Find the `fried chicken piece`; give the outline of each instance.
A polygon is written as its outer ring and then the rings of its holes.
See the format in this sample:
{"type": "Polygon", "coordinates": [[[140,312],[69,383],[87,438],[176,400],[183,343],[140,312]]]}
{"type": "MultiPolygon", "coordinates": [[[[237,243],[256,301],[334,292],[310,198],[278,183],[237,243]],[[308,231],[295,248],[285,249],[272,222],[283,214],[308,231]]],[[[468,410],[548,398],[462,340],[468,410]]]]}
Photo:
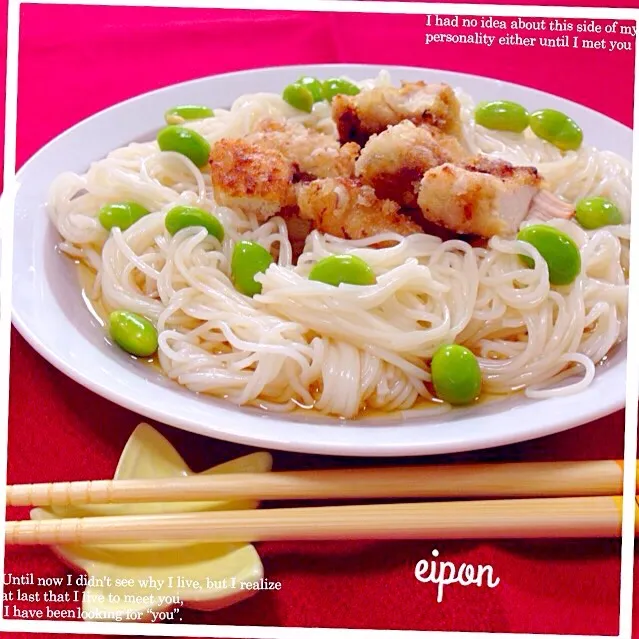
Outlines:
{"type": "Polygon", "coordinates": [[[298,185],[297,191],[300,216],[304,219],[312,221],[315,228],[324,233],[347,239],[362,239],[383,233],[392,232],[405,236],[422,232],[420,227],[408,217],[399,212],[400,207],[397,203],[389,200],[379,200],[371,187],[361,184],[357,179],[341,178],[328,178],[298,185]]]}
{"type": "Polygon", "coordinates": [[[212,146],[210,157],[211,176],[215,198],[220,204],[241,210],[247,214],[255,214],[261,222],[277,214],[284,208],[295,205],[294,183],[327,177],[354,176],[355,162],[360,150],[359,144],[351,143],[342,146],[336,139],[327,134],[312,130],[299,123],[291,122],[282,123],[267,119],[258,123],[255,131],[240,139],[222,139],[212,146]]]}
{"type": "Polygon", "coordinates": [[[373,188],[379,198],[396,201],[402,206],[413,208],[417,207],[417,194],[421,180],[427,170],[443,164],[461,161],[467,154],[457,139],[444,133],[429,125],[417,126],[410,121],[406,120],[399,124],[390,126],[381,133],[373,135],[365,145],[355,165],[356,175],[373,188]]]}
{"type": "Polygon", "coordinates": [[[495,235],[508,236],[514,235],[529,212],[533,199],[540,191],[542,180],[534,167],[516,167],[507,162],[479,156],[457,166],[447,163],[427,171],[421,182],[418,198],[418,205],[427,220],[461,234],[470,234],[488,237],[495,235]]]}
{"type": "Polygon", "coordinates": [[[380,133],[390,126],[409,119],[414,125],[428,124],[433,125],[445,133],[459,137],[461,132],[460,104],[452,88],[445,84],[420,82],[402,82],[401,87],[377,87],[362,91],[355,96],[337,95],[332,100],[332,115],[338,129],[339,138],[342,143],[353,141],[363,147],[371,135],[380,133]]]}
{"type": "Polygon", "coordinates": [[[313,178],[338,177],[342,176],[349,177],[354,175],[355,162],[360,150],[360,146],[352,142],[341,146],[338,140],[327,134],[309,129],[301,123],[293,122],[283,123],[268,119],[259,123],[255,132],[251,133],[245,137],[247,141],[279,150],[285,157],[295,164],[296,170],[299,174],[313,178]]]}
{"type": "Polygon", "coordinates": [[[242,211],[246,214],[255,214],[260,223],[277,214],[283,207],[295,205],[294,174],[294,166],[279,150],[248,142],[243,139],[222,139],[212,145],[209,159],[214,196],[218,204],[242,211]]]}

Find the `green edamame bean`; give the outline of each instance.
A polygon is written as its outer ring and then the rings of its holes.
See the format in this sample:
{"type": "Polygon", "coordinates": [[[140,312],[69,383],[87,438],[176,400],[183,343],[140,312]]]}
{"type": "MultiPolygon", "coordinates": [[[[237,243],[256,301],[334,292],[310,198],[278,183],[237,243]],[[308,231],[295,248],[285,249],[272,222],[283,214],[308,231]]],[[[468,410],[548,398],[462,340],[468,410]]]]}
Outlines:
{"type": "Polygon", "coordinates": [[[519,133],[523,132],[528,126],[529,122],[529,113],[523,106],[515,102],[502,100],[502,101],[483,102],[478,105],[475,111],[475,119],[476,123],[484,127],[492,130],[507,131],[519,133]]]}
{"type": "Polygon", "coordinates": [[[576,150],[580,148],[583,140],[583,133],[580,127],[570,117],[563,113],[552,109],[544,109],[535,112],[529,116],[529,125],[532,131],[540,138],[549,142],[558,148],[563,151],[576,150]]]}
{"type": "Polygon", "coordinates": [[[614,203],[605,198],[597,196],[583,199],[578,202],[575,209],[575,217],[578,223],[585,229],[589,230],[611,225],[618,225],[623,223],[623,217],[620,211],[614,203]]]}
{"type": "Polygon", "coordinates": [[[183,228],[195,226],[200,226],[205,228],[209,234],[215,237],[221,242],[224,240],[224,228],[217,218],[210,213],[196,207],[179,205],[169,210],[165,217],[165,226],[168,232],[173,235],[183,228]]]}
{"type": "Polygon", "coordinates": [[[190,120],[195,120],[213,117],[214,113],[212,109],[206,106],[196,105],[182,105],[171,108],[165,112],[165,120],[169,125],[180,124],[185,121],[190,120]]]}
{"type": "Polygon", "coordinates": [[[282,96],[285,102],[297,109],[304,112],[311,113],[314,102],[313,94],[311,92],[307,87],[299,83],[295,83],[287,86],[284,90],[282,96]]]}
{"type": "Polygon", "coordinates": [[[309,280],[322,282],[330,285],[337,286],[342,283],[365,286],[375,284],[376,280],[374,273],[368,264],[359,257],[351,255],[332,255],[319,260],[312,268],[309,275],[309,280]]]}
{"type": "Polygon", "coordinates": [[[457,344],[441,346],[434,354],[431,364],[431,371],[432,381],[437,397],[445,402],[455,405],[461,405],[468,404],[476,400],[480,395],[482,383],[481,371],[475,355],[467,348],[457,344]]]}
{"type": "Polygon", "coordinates": [[[159,146],[162,151],[171,151],[179,153],[187,157],[199,168],[207,164],[211,149],[210,145],[205,138],[195,131],[178,125],[170,125],[161,130],[158,134],[157,141],[159,146]]]}
{"type": "Polygon", "coordinates": [[[262,284],[254,280],[256,274],[265,272],[273,262],[273,258],[269,251],[256,242],[248,241],[241,241],[236,244],[233,251],[231,262],[231,278],[237,290],[243,294],[251,297],[262,292],[262,284]]]}
{"type": "MultiPolygon", "coordinates": [[[[556,285],[566,285],[572,283],[581,272],[581,255],[578,247],[572,238],[555,228],[547,225],[540,224],[528,226],[520,231],[517,236],[518,240],[524,241],[532,245],[536,248],[547,263],[550,283],[556,285]]],[[[534,260],[527,256],[519,255],[523,262],[530,268],[534,267],[534,260]]]]}
{"type": "Polygon", "coordinates": [[[141,218],[150,212],[141,205],[134,202],[121,202],[119,203],[113,203],[105,205],[100,209],[98,218],[101,225],[107,230],[117,227],[123,231],[127,229],[141,218]]]}
{"type": "Polygon", "coordinates": [[[357,95],[360,91],[359,87],[358,87],[350,81],[339,78],[332,78],[323,82],[322,86],[325,99],[331,102],[334,97],[339,94],[351,95],[357,95]]]}
{"type": "Polygon", "coordinates": [[[148,357],[154,354],[158,347],[158,332],[154,325],[147,319],[133,312],[122,310],[116,310],[109,315],[109,330],[111,337],[116,344],[126,352],[139,357],[148,357]]]}
{"type": "Polygon", "coordinates": [[[322,84],[319,80],[313,77],[309,76],[302,76],[297,82],[296,84],[300,84],[310,91],[313,98],[314,102],[321,102],[324,98],[322,84]]]}

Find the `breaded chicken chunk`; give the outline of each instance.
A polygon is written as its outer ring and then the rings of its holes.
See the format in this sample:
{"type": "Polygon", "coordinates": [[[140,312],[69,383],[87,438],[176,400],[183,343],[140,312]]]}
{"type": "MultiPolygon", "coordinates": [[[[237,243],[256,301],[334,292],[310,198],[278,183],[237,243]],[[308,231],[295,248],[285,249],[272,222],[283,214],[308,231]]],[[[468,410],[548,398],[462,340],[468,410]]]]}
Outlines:
{"type": "Polygon", "coordinates": [[[259,123],[255,132],[251,133],[245,137],[247,141],[277,149],[288,159],[295,164],[296,170],[299,174],[313,178],[336,177],[349,177],[354,175],[355,162],[360,150],[359,144],[349,143],[342,146],[337,139],[327,134],[312,130],[297,122],[287,122],[283,123],[268,119],[259,123]]]}
{"type": "Polygon", "coordinates": [[[458,137],[461,132],[460,104],[452,88],[445,84],[420,82],[403,82],[400,88],[394,87],[377,87],[365,90],[353,96],[339,94],[332,99],[332,115],[337,127],[341,143],[353,141],[363,146],[372,135],[381,133],[389,126],[408,120],[416,125],[430,124],[444,132],[458,137]]]}
{"type": "Polygon", "coordinates": [[[459,165],[445,164],[427,171],[421,182],[418,198],[418,204],[425,219],[461,234],[470,234],[488,237],[499,235],[507,237],[514,235],[529,212],[533,199],[540,191],[542,181],[535,167],[516,167],[507,162],[479,156],[459,165]]]}
{"type": "Polygon", "coordinates": [[[212,145],[209,162],[214,195],[218,204],[242,211],[246,214],[254,214],[261,223],[277,214],[282,208],[295,205],[295,192],[293,182],[295,173],[293,165],[279,150],[248,142],[243,139],[222,139],[212,145]]]}
{"type": "Polygon", "coordinates": [[[379,198],[392,200],[405,207],[413,208],[417,207],[417,195],[421,180],[427,170],[443,164],[461,161],[467,154],[457,139],[444,133],[429,125],[417,126],[410,121],[406,120],[399,124],[391,126],[381,133],[373,135],[365,145],[355,165],[356,175],[373,188],[379,198]]]}
{"type": "Polygon", "coordinates": [[[220,204],[241,210],[247,214],[255,214],[261,222],[279,213],[281,209],[295,205],[294,183],[327,177],[350,177],[354,175],[355,162],[360,150],[359,144],[351,143],[341,146],[337,139],[327,134],[312,130],[299,123],[293,122],[282,123],[268,119],[258,123],[255,130],[242,138],[234,139],[223,139],[213,144],[210,156],[211,176],[215,198],[220,204]]]}
{"type": "Polygon", "coordinates": [[[327,178],[301,184],[297,186],[298,204],[301,218],[312,221],[314,228],[326,234],[347,239],[364,239],[382,233],[393,232],[405,236],[422,232],[420,227],[409,218],[399,212],[399,205],[389,200],[379,200],[371,187],[361,184],[358,180],[346,178],[327,178]]]}

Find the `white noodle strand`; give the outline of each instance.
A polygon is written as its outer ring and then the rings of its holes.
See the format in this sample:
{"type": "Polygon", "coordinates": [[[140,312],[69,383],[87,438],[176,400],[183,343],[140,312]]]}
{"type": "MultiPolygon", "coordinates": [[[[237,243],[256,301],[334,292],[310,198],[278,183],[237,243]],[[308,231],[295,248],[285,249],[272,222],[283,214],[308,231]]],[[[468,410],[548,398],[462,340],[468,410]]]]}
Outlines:
{"type": "MultiPolygon", "coordinates": [[[[420,235],[405,238],[391,233],[353,242],[312,232],[296,265],[285,221],[278,216],[261,225],[254,218],[216,204],[208,175],[180,154],[160,152],[156,142],[133,143],[92,164],[85,175],[61,174],[50,188],[48,212],[63,240],[59,248],[96,272],[95,284],[87,294],[107,309],[128,309],[156,321],[159,333],[158,362],[167,376],[194,391],[226,397],[230,401],[284,413],[300,406],[350,419],[364,411],[398,411],[405,416],[443,413],[450,407],[433,400],[425,414],[421,402],[431,400],[428,362],[439,345],[456,342],[466,345],[478,356],[487,393],[504,394],[524,388],[527,396],[538,399],[582,391],[593,381],[596,366],[627,334],[629,224],[587,232],[564,219],[549,222],[572,236],[581,250],[582,272],[570,287],[550,287],[546,263],[531,244],[494,237],[486,248],[473,248],[465,242],[420,235]],[[257,277],[263,292],[251,298],[241,295],[232,284],[230,270],[232,248],[239,238],[255,240],[269,250],[277,249],[278,261],[257,277]],[[330,286],[307,279],[312,265],[325,256],[346,253],[366,259],[378,278],[370,287],[330,286]],[[198,206],[214,213],[226,228],[222,244],[199,228],[184,229],[171,237],[163,226],[166,212],[178,203],[198,206]],[[107,233],[98,222],[99,209],[108,202],[135,200],[152,211],[124,232],[107,233]],[[535,259],[535,268],[525,268],[518,256],[523,253],[535,259]],[[375,243],[391,240],[397,244],[376,250],[375,243]]],[[[551,190],[571,202],[588,195],[602,195],[615,201],[628,221],[630,213],[630,163],[612,153],[586,147],[564,154],[531,134],[495,133],[473,124],[473,99],[458,89],[466,140],[471,150],[538,168],[551,190]]],[[[310,114],[301,115],[277,95],[264,93],[239,97],[229,109],[217,109],[213,118],[186,123],[210,141],[246,135],[265,117],[295,120],[336,135],[328,104],[317,103],[310,114]]],[[[384,73],[361,86],[388,85],[391,79],[384,73]]]]}

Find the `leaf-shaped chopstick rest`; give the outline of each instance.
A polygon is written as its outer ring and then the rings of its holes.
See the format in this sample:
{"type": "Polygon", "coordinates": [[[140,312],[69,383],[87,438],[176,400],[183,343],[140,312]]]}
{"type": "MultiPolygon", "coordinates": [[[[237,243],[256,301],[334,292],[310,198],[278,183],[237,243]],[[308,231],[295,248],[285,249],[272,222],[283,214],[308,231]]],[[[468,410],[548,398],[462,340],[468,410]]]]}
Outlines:
{"type": "MultiPolygon", "coordinates": [[[[76,570],[86,572],[88,584],[83,594],[82,609],[83,618],[94,621],[130,621],[179,620],[179,610],[182,606],[202,610],[212,610],[230,605],[257,592],[244,586],[263,578],[263,567],[257,552],[251,544],[181,543],[128,544],[55,546],[53,551],[66,563],[76,570]]],[[[170,443],[148,424],[140,424],[132,434],[123,451],[114,476],[115,480],[182,477],[194,474],[170,443]]],[[[31,510],[31,519],[38,519],[188,512],[256,508],[257,502],[189,502],[93,505],[31,510]]],[[[205,470],[202,474],[221,473],[266,472],[271,471],[272,459],[270,454],[259,452],[205,470]]],[[[73,576],[74,583],[87,583],[73,576]]]]}

